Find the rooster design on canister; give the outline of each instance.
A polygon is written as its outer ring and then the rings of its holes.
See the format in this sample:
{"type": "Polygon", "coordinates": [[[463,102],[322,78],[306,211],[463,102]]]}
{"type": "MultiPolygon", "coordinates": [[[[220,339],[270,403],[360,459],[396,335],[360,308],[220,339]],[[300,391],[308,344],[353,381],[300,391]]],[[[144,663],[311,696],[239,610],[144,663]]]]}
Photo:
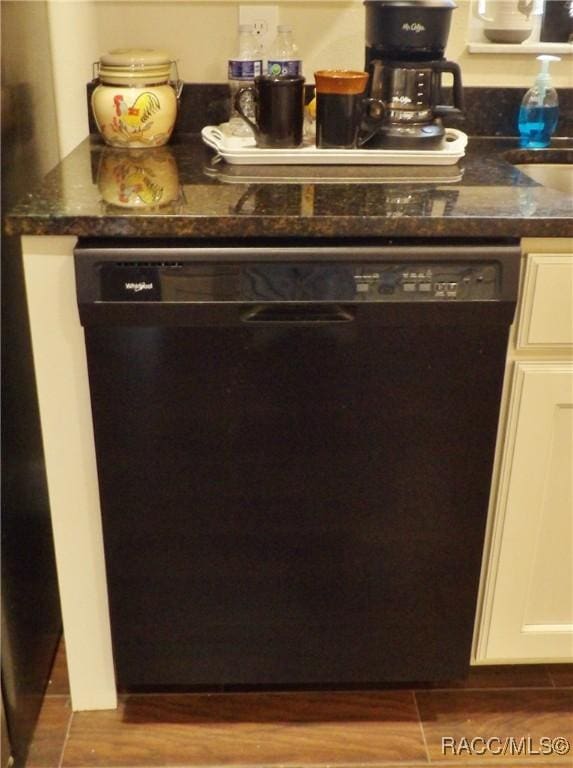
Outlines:
{"type": "Polygon", "coordinates": [[[157,95],[151,92],[143,92],[137,96],[130,107],[126,102],[123,95],[119,94],[113,97],[114,109],[114,116],[111,122],[112,131],[128,139],[138,138],[141,142],[146,140],[144,135],[153,125],[152,116],[160,109],[161,104],[157,95]]]}

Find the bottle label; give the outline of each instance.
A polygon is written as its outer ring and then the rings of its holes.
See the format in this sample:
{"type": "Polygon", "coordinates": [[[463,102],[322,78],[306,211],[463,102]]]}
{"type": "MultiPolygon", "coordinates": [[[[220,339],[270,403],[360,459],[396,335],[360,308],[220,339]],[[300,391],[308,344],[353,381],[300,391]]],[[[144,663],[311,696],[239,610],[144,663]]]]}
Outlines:
{"type": "Polygon", "coordinates": [[[228,78],[238,80],[252,80],[256,77],[262,75],[262,60],[234,60],[232,59],[228,61],[228,78]]]}
{"type": "Polygon", "coordinates": [[[275,76],[298,76],[302,74],[302,61],[293,59],[286,60],[276,59],[269,59],[267,68],[268,74],[275,76]]]}

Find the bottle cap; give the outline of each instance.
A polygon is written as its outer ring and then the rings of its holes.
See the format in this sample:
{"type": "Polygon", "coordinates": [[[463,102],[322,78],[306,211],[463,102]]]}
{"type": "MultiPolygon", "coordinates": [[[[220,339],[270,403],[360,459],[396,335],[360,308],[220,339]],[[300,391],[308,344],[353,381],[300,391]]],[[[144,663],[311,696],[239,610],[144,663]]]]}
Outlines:
{"type": "Polygon", "coordinates": [[[537,60],[541,62],[541,66],[539,76],[549,77],[549,67],[550,63],[555,61],[559,61],[562,59],[557,56],[545,54],[540,54],[542,55],[537,56],[537,60]]]}

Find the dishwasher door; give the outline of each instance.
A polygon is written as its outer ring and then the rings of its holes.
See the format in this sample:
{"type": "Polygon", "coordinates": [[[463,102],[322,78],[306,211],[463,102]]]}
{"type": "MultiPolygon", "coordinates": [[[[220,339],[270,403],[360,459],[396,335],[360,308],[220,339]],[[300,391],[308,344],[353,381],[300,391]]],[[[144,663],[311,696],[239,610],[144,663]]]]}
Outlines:
{"type": "Polygon", "coordinates": [[[85,329],[97,457],[116,676],[121,689],[227,685],[333,685],[403,680],[432,680],[464,676],[468,667],[508,332],[515,303],[516,249],[507,249],[507,263],[481,253],[456,263],[397,254],[353,252],[318,264],[299,261],[223,261],[192,250],[169,261],[168,254],[77,253],[80,310],[85,329]]]}

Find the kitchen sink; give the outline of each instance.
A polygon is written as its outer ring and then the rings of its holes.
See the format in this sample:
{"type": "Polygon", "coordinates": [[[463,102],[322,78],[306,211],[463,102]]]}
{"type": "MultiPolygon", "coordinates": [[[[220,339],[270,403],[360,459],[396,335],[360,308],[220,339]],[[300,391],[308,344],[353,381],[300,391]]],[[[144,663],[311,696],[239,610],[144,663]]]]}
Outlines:
{"type": "Polygon", "coordinates": [[[550,189],[559,191],[569,197],[573,197],[573,148],[567,146],[535,150],[518,148],[510,150],[504,154],[504,158],[517,169],[538,183],[550,189]]]}
{"type": "Polygon", "coordinates": [[[544,186],[550,189],[556,190],[570,197],[573,197],[573,164],[565,163],[519,163],[514,166],[535,181],[544,186]]]}

